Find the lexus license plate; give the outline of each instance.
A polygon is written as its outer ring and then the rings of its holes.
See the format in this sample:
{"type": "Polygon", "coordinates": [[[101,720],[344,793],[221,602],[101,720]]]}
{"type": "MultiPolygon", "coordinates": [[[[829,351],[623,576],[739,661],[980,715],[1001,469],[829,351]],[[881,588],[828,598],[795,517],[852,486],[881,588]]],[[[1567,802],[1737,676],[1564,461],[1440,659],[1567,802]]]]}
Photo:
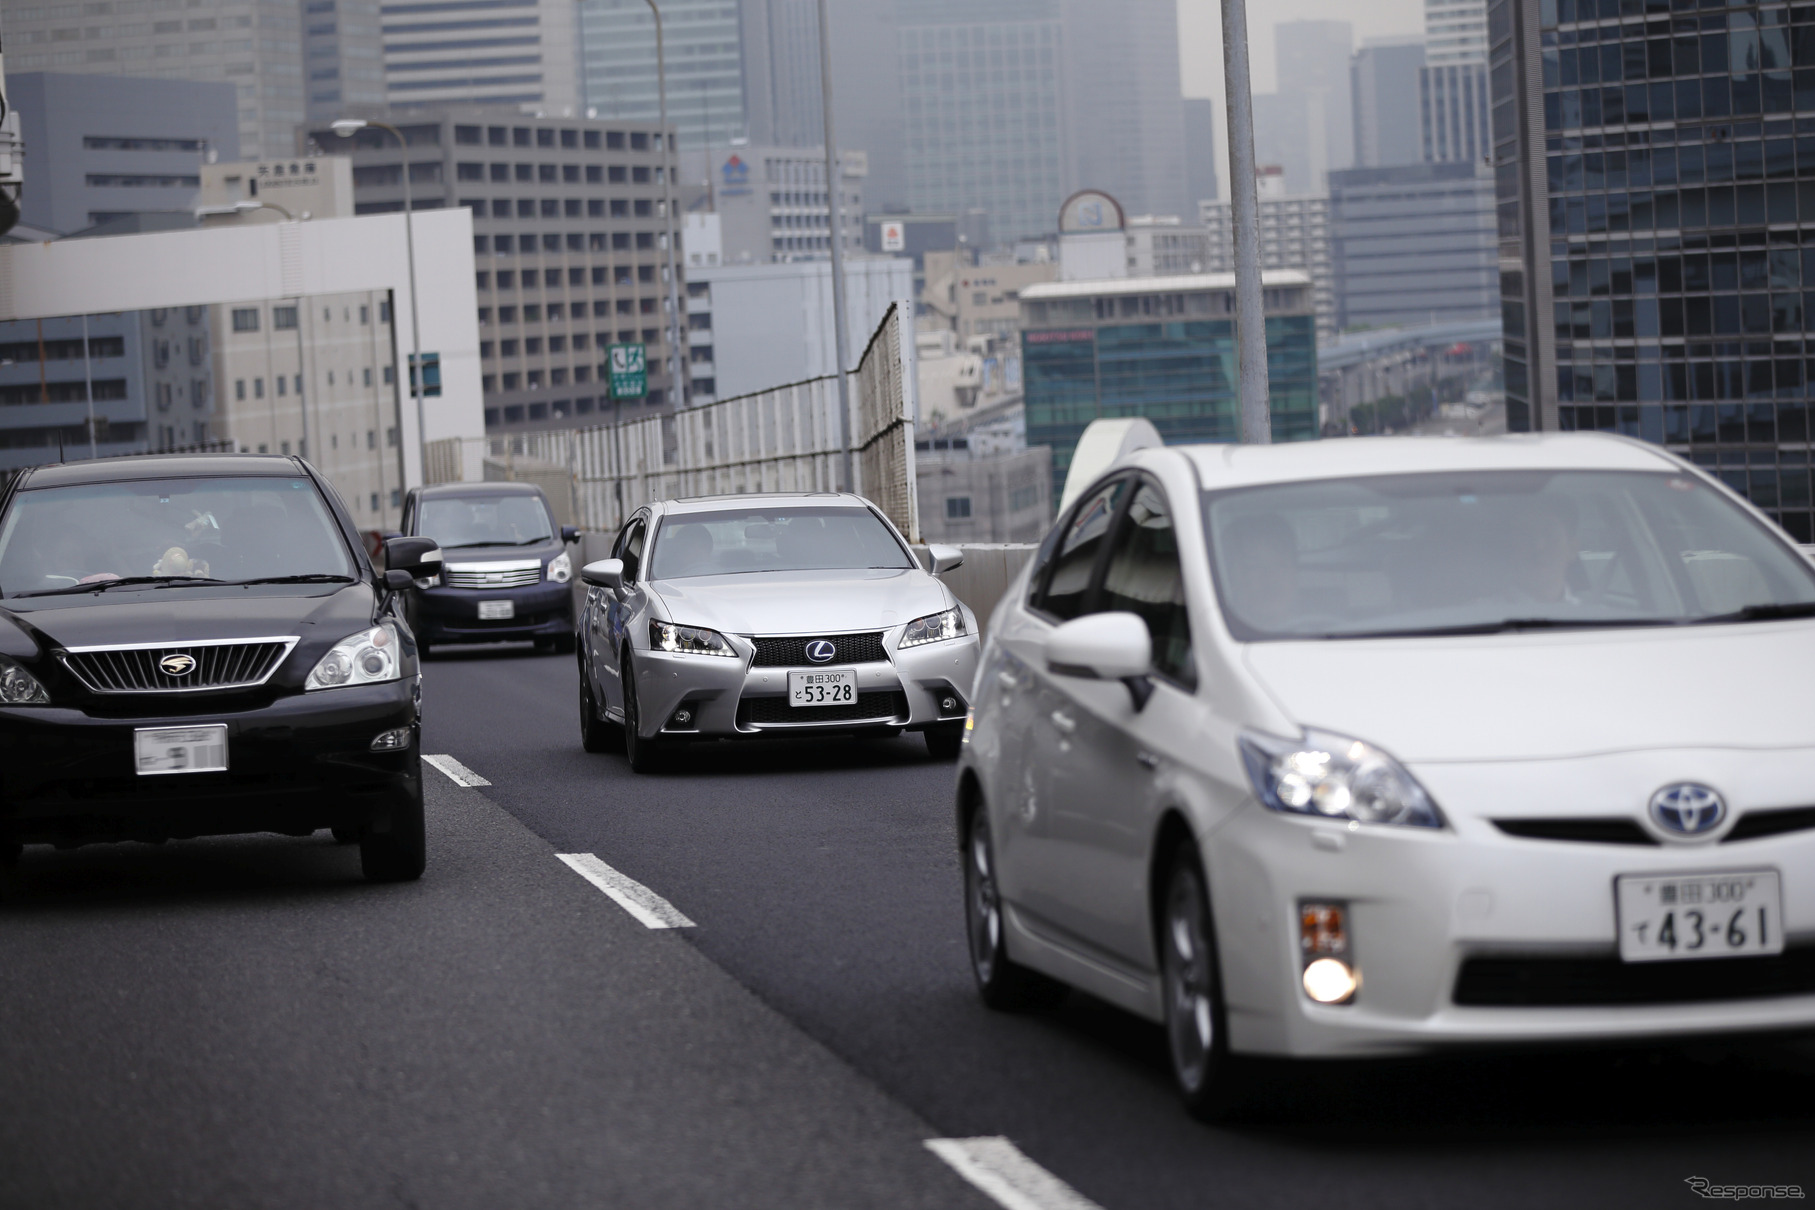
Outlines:
{"type": "Polygon", "coordinates": [[[789,701],[792,707],[825,707],[854,704],[857,694],[857,676],[854,670],[813,670],[809,671],[790,671],[788,675],[789,701]]]}
{"type": "Polygon", "coordinates": [[[514,602],[507,600],[485,600],[478,603],[478,616],[480,620],[507,620],[514,618],[514,602]]]}
{"type": "Polygon", "coordinates": [[[1628,962],[1699,959],[1780,953],[1783,948],[1780,882],[1775,869],[1656,875],[1628,875],[1616,877],[1616,897],[1621,960],[1628,962]]]}
{"type": "Polygon", "coordinates": [[[223,771],[227,770],[227,726],[223,724],[165,728],[135,729],[135,748],[136,770],[139,775],[150,775],[223,771]]]}

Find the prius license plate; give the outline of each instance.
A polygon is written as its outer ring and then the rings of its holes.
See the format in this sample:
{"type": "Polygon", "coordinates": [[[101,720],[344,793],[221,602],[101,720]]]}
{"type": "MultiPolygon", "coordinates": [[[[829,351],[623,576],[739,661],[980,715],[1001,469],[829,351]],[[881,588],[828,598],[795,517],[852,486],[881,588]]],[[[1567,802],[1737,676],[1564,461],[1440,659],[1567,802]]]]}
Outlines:
{"type": "Polygon", "coordinates": [[[139,775],[150,775],[223,771],[227,770],[227,726],[223,724],[167,728],[143,728],[135,730],[135,748],[136,770],[139,775]]]}
{"type": "Polygon", "coordinates": [[[809,671],[790,671],[788,675],[789,701],[792,707],[827,707],[854,704],[857,694],[857,677],[854,670],[813,670],[809,671]]]}
{"type": "Polygon", "coordinates": [[[478,602],[478,616],[480,620],[507,620],[514,618],[514,602],[507,600],[486,600],[478,602]]]}
{"type": "Polygon", "coordinates": [[[1783,948],[1780,882],[1776,870],[1746,870],[1660,875],[1626,875],[1615,878],[1621,960],[1628,962],[1700,959],[1780,953],[1783,948]]]}

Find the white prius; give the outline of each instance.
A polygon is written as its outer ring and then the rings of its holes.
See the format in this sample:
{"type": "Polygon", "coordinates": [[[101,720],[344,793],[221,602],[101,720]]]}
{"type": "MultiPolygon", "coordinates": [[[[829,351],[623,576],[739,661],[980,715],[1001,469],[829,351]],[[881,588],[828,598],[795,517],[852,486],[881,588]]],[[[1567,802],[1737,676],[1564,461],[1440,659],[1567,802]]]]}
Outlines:
{"type": "Polygon", "coordinates": [[[1815,566],[1762,514],[1712,477],[1654,447],[1608,436],[1565,434],[1464,440],[1411,438],[1140,450],[1107,473],[1067,510],[992,617],[959,766],[957,814],[973,971],[987,1003],[1008,1009],[1070,984],[1166,1026],[1174,1077],[1193,1112],[1214,1116],[1237,1108],[1255,1056],[1379,1056],[1456,1046],[1691,1036],[1815,1027],[1815,566]]]}

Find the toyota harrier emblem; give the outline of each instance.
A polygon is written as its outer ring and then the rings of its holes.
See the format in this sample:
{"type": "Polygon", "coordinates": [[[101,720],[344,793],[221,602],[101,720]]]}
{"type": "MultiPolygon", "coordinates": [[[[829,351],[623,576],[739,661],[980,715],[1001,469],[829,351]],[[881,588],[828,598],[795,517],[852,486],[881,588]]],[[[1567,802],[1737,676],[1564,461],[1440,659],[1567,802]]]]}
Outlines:
{"type": "Polygon", "coordinates": [[[816,640],[807,644],[805,651],[808,659],[816,663],[823,663],[831,661],[837,654],[835,645],[827,640],[816,640]]]}
{"type": "Polygon", "coordinates": [[[1650,813],[1659,826],[1667,832],[1684,837],[1703,836],[1719,826],[1726,816],[1726,804],[1718,792],[1702,784],[1685,782],[1668,785],[1655,793],[1650,800],[1650,813]]]}
{"type": "Polygon", "coordinates": [[[182,653],[173,653],[162,658],[159,662],[159,666],[163,672],[174,677],[187,675],[195,667],[196,661],[192,656],[182,653]]]}

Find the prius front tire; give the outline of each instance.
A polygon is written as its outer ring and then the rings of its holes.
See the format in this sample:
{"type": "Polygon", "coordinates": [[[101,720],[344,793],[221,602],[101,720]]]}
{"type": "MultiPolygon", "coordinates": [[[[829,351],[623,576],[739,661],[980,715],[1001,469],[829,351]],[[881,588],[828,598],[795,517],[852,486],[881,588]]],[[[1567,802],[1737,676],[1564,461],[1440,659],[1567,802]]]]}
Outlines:
{"type": "Polygon", "coordinates": [[[1251,1063],[1229,1053],[1225,1002],[1208,889],[1197,847],[1185,840],[1173,854],[1167,870],[1158,918],[1165,1028],[1171,1074],[1189,1113],[1205,1121],[1223,1121],[1242,1115],[1252,1091],[1251,1063]]]}
{"type": "Polygon", "coordinates": [[[1016,963],[1008,957],[1005,941],[1006,930],[986,807],[980,800],[971,814],[963,852],[965,906],[971,966],[981,998],[990,1009],[1014,1012],[1050,1006],[1065,998],[1066,985],[1016,963]]]}

